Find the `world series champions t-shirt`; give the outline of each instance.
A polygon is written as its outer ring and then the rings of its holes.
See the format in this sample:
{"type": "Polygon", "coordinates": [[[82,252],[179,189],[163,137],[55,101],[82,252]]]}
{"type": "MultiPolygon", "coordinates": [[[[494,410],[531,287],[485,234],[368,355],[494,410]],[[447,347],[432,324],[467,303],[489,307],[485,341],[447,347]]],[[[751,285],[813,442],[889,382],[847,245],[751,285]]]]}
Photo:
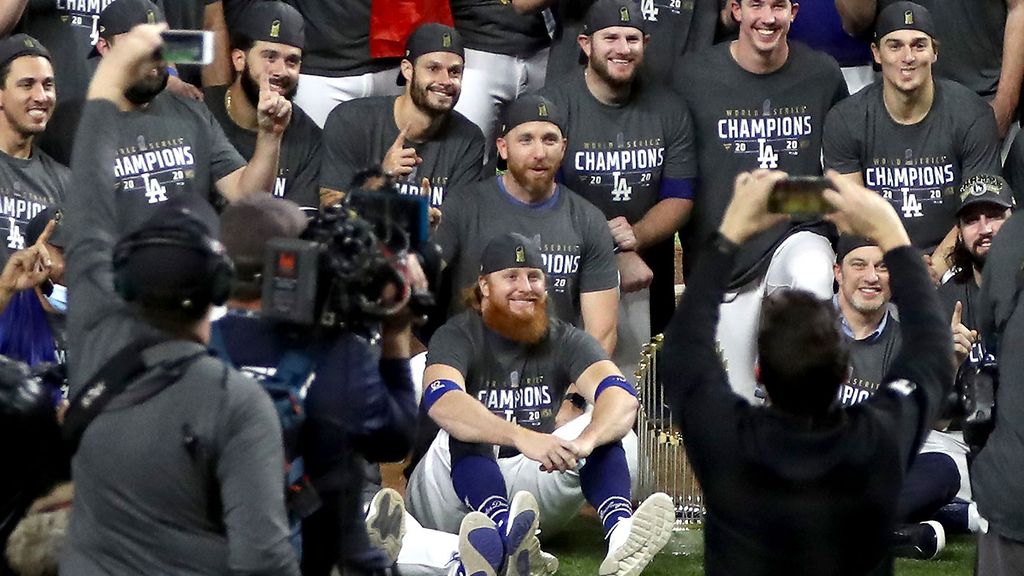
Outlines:
{"type": "MultiPolygon", "coordinates": [[[[321,130],[303,110],[293,103],[291,120],[282,137],[277,174],[273,191],[273,196],[286,198],[296,203],[305,211],[317,211],[319,207],[319,181],[321,161],[321,130]]],[[[204,89],[204,101],[230,141],[246,161],[250,160],[255,152],[257,133],[239,126],[229,116],[226,109],[227,86],[216,86],[204,89]]]]}
{"type": "MultiPolygon", "coordinates": [[[[634,82],[631,98],[621,105],[608,105],[600,102],[589,92],[583,69],[576,69],[566,82],[549,87],[544,91],[565,117],[566,150],[560,172],[562,183],[599,208],[607,220],[623,215],[631,225],[640,221],[652,207],[660,201],[663,184],[674,185],[696,177],[696,151],[692,122],[688,112],[669,89],[640,80],[634,82]]],[[[655,275],[652,287],[652,322],[660,328],[671,314],[674,302],[674,242],[669,239],[645,251],[643,257],[655,275]]]]}
{"type": "Polygon", "coordinates": [[[209,110],[202,104],[180,97],[165,90],[158,95],[145,110],[121,113],[117,131],[118,141],[113,169],[119,205],[120,230],[124,233],[134,231],[149,219],[159,204],[173,197],[192,195],[205,199],[210,198],[216,182],[247,164],[235,149],[209,110]]]}
{"type": "Polygon", "coordinates": [[[28,222],[42,210],[62,203],[70,182],[70,171],[37,148],[34,148],[29,159],[15,158],[0,151],[0,236],[3,240],[5,249],[0,252],[0,262],[5,262],[11,253],[26,248],[25,232],[28,222]]]}
{"type": "Polygon", "coordinates": [[[545,267],[550,316],[579,326],[581,317],[580,294],[616,288],[618,284],[618,272],[613,250],[614,244],[605,219],[598,209],[564,186],[559,185],[554,196],[540,205],[527,205],[513,198],[499,184],[500,176],[451,191],[445,205],[444,215],[433,239],[440,245],[443,258],[450,270],[453,306],[449,311],[449,316],[461,310],[458,297],[463,289],[475,283],[479,277],[481,255],[487,244],[496,236],[509,232],[517,232],[537,242],[540,247],[545,267]]]}
{"type": "Polygon", "coordinates": [[[991,108],[968,88],[951,81],[936,78],[932,108],[922,121],[912,125],[900,125],[893,120],[883,102],[883,82],[876,82],[840,104],[830,113],[825,128],[824,157],[825,165],[845,174],[860,172],[867,188],[877,191],[891,203],[901,217],[913,244],[923,250],[937,246],[955,224],[955,213],[959,206],[958,191],[963,180],[979,173],[1000,174],[999,145],[994,117],[991,108]]]}
{"type": "MultiPolygon", "coordinates": [[[[531,345],[506,339],[487,327],[477,311],[468,310],[453,317],[434,334],[427,356],[426,365],[447,365],[459,371],[464,376],[466,392],[479,401],[498,417],[541,433],[549,433],[555,430],[555,418],[569,384],[576,381],[587,368],[607,357],[597,341],[587,333],[565,322],[555,319],[550,319],[548,333],[539,343],[531,345]]],[[[502,447],[498,456],[509,457],[518,454],[513,447],[502,447]]]]}
{"type": "MultiPolygon", "coordinates": [[[[382,163],[388,151],[400,134],[394,118],[395,95],[351,100],[338,105],[327,118],[324,129],[324,160],[321,177],[321,186],[340,191],[348,191],[354,177],[359,171],[382,163]]],[[[480,129],[461,114],[452,110],[442,127],[426,142],[418,143],[406,140],[405,147],[414,148],[423,161],[408,175],[398,182],[399,191],[404,194],[420,195],[422,178],[430,180],[430,206],[439,207],[443,203],[445,192],[452,187],[474,183],[484,178],[484,138],[480,129]]]]}
{"type": "MultiPolygon", "coordinates": [[[[684,96],[695,126],[700,177],[691,217],[681,236],[685,255],[684,266],[689,269],[718,227],[732,197],[735,177],[741,172],[762,169],[782,170],[793,176],[813,176],[822,174],[820,159],[822,130],[828,110],[848,94],[846,84],[837,63],[829,55],[813,51],[798,42],[789,42],[789,57],[781,68],[770,74],[754,74],[740,67],[731,56],[729,43],[722,43],[702,52],[687,55],[675,79],[676,89],[684,96]]],[[[736,287],[756,278],[766,267],[775,248],[792,231],[806,225],[782,223],[750,239],[740,248],[731,286],[736,287]]]]}

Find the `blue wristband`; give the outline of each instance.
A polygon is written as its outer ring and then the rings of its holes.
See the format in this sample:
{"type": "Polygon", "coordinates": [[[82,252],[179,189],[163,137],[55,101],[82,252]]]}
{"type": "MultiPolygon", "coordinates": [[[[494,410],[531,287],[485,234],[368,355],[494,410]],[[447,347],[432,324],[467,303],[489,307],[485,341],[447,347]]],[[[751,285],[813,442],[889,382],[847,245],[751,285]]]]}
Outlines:
{"type": "Polygon", "coordinates": [[[171,76],[175,77],[179,77],[179,73],[178,73],[177,69],[171,66],[166,66],[166,70],[170,77],[171,76]]]}
{"type": "Polygon", "coordinates": [[[447,379],[437,379],[432,382],[425,388],[423,393],[422,404],[428,413],[433,405],[444,395],[449,392],[463,390],[455,382],[447,379]]]}
{"type": "Polygon", "coordinates": [[[595,391],[594,397],[596,402],[597,399],[603,391],[610,387],[618,387],[623,389],[630,393],[634,397],[638,396],[637,392],[633,386],[623,376],[617,375],[611,375],[604,378],[598,385],[595,391]]]}

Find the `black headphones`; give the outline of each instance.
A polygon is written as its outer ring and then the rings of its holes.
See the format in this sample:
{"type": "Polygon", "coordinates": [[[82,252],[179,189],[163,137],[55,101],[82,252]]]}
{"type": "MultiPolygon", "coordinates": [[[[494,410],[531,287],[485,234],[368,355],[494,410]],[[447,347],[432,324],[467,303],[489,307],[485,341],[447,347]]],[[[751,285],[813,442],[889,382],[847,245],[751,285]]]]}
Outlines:
{"type": "Polygon", "coordinates": [[[113,256],[114,282],[116,291],[128,303],[144,297],[160,305],[176,308],[210,304],[217,306],[223,305],[228,299],[234,271],[233,263],[220,242],[199,231],[186,228],[157,228],[139,230],[127,236],[115,246],[113,256]],[[204,257],[203,276],[206,280],[194,289],[175,294],[157,296],[144,294],[144,289],[137,284],[127,265],[135,253],[142,249],[161,246],[172,247],[198,252],[204,257]]]}

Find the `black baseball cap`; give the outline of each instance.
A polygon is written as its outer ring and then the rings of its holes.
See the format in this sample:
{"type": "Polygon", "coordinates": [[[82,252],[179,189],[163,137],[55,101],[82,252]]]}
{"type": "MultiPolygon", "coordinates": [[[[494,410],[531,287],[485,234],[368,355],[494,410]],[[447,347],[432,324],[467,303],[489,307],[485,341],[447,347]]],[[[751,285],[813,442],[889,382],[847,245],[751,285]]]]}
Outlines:
{"type": "MultiPolygon", "coordinates": [[[[105,8],[100,14],[97,26],[99,36],[108,40],[119,34],[128,32],[137,25],[162,23],[166,21],[162,10],[150,0],[116,0],[105,8]]],[[[89,59],[100,55],[95,45],[89,53],[89,59]]]]}
{"type": "Polygon", "coordinates": [[[222,240],[229,255],[237,266],[248,265],[258,265],[261,270],[265,245],[271,238],[298,238],[307,227],[307,219],[300,207],[292,201],[267,194],[253,194],[228,205],[220,215],[220,224],[222,231],[222,240]]]}
{"type": "Polygon", "coordinates": [[[505,117],[501,133],[503,136],[520,124],[535,121],[549,122],[555,125],[564,133],[564,120],[559,111],[550,100],[542,96],[532,94],[522,96],[510,104],[506,110],[505,117]]]}
{"type": "Polygon", "coordinates": [[[1005,179],[998,175],[984,174],[978,174],[964,181],[960,188],[960,196],[961,204],[957,211],[957,217],[968,207],[972,205],[984,203],[992,204],[1005,209],[1015,208],[1015,201],[1011,188],[1005,179]]]}
{"type": "Polygon", "coordinates": [[[251,40],[286,44],[304,50],[305,40],[305,26],[303,17],[295,8],[283,2],[277,0],[256,2],[251,4],[243,11],[234,27],[233,31],[251,40]]]}
{"type": "Polygon", "coordinates": [[[62,220],[63,213],[59,207],[50,207],[41,211],[27,223],[25,236],[26,246],[34,245],[45,229],[50,220],[56,220],[56,225],[47,243],[59,248],[64,248],[64,236],[62,220]]]}
{"type": "MultiPolygon", "coordinates": [[[[421,25],[408,36],[406,43],[406,49],[403,58],[413,63],[422,55],[434,52],[449,52],[465,58],[463,41],[459,32],[452,27],[439,23],[429,22],[421,25]]],[[[405,85],[405,79],[400,70],[396,80],[397,85],[405,85]]]]}
{"type": "Polygon", "coordinates": [[[486,246],[481,257],[480,275],[484,275],[510,268],[532,268],[545,269],[541,252],[537,243],[518,233],[510,232],[495,237],[486,246]]]}
{"type": "Polygon", "coordinates": [[[867,246],[877,246],[877,243],[870,239],[863,236],[844,234],[839,237],[836,250],[836,261],[840,266],[848,254],[856,249],[867,246]]]}
{"type": "Polygon", "coordinates": [[[583,34],[590,35],[602,29],[617,26],[633,27],[643,32],[645,31],[645,24],[637,3],[631,0],[598,0],[588,10],[584,20],[583,34]]]}
{"type": "Polygon", "coordinates": [[[0,41],[0,67],[4,66],[15,59],[24,56],[39,56],[44,57],[52,62],[52,58],[48,50],[36,39],[26,34],[17,34],[0,41]]]}
{"type": "Polygon", "coordinates": [[[902,30],[915,30],[923,32],[932,38],[936,38],[936,28],[929,10],[921,5],[907,1],[900,1],[889,5],[881,11],[876,20],[874,38],[876,42],[893,31],[902,30]]]}

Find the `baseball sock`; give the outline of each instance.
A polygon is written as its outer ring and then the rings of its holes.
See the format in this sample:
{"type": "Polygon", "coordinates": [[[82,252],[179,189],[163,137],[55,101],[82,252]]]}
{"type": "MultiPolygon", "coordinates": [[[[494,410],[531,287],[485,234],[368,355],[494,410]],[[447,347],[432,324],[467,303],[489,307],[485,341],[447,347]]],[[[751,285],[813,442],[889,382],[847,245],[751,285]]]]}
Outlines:
{"type": "Polygon", "coordinates": [[[598,446],[586,459],[586,464],[580,469],[580,479],[582,491],[587,501],[598,511],[606,538],[619,520],[630,517],[632,513],[631,500],[631,482],[624,450],[620,442],[598,446]]]}
{"type": "Polygon", "coordinates": [[[506,536],[509,511],[509,504],[505,482],[496,461],[487,457],[473,454],[467,455],[452,463],[452,478],[454,489],[459,498],[471,509],[482,512],[494,521],[503,540],[506,536]]]}

